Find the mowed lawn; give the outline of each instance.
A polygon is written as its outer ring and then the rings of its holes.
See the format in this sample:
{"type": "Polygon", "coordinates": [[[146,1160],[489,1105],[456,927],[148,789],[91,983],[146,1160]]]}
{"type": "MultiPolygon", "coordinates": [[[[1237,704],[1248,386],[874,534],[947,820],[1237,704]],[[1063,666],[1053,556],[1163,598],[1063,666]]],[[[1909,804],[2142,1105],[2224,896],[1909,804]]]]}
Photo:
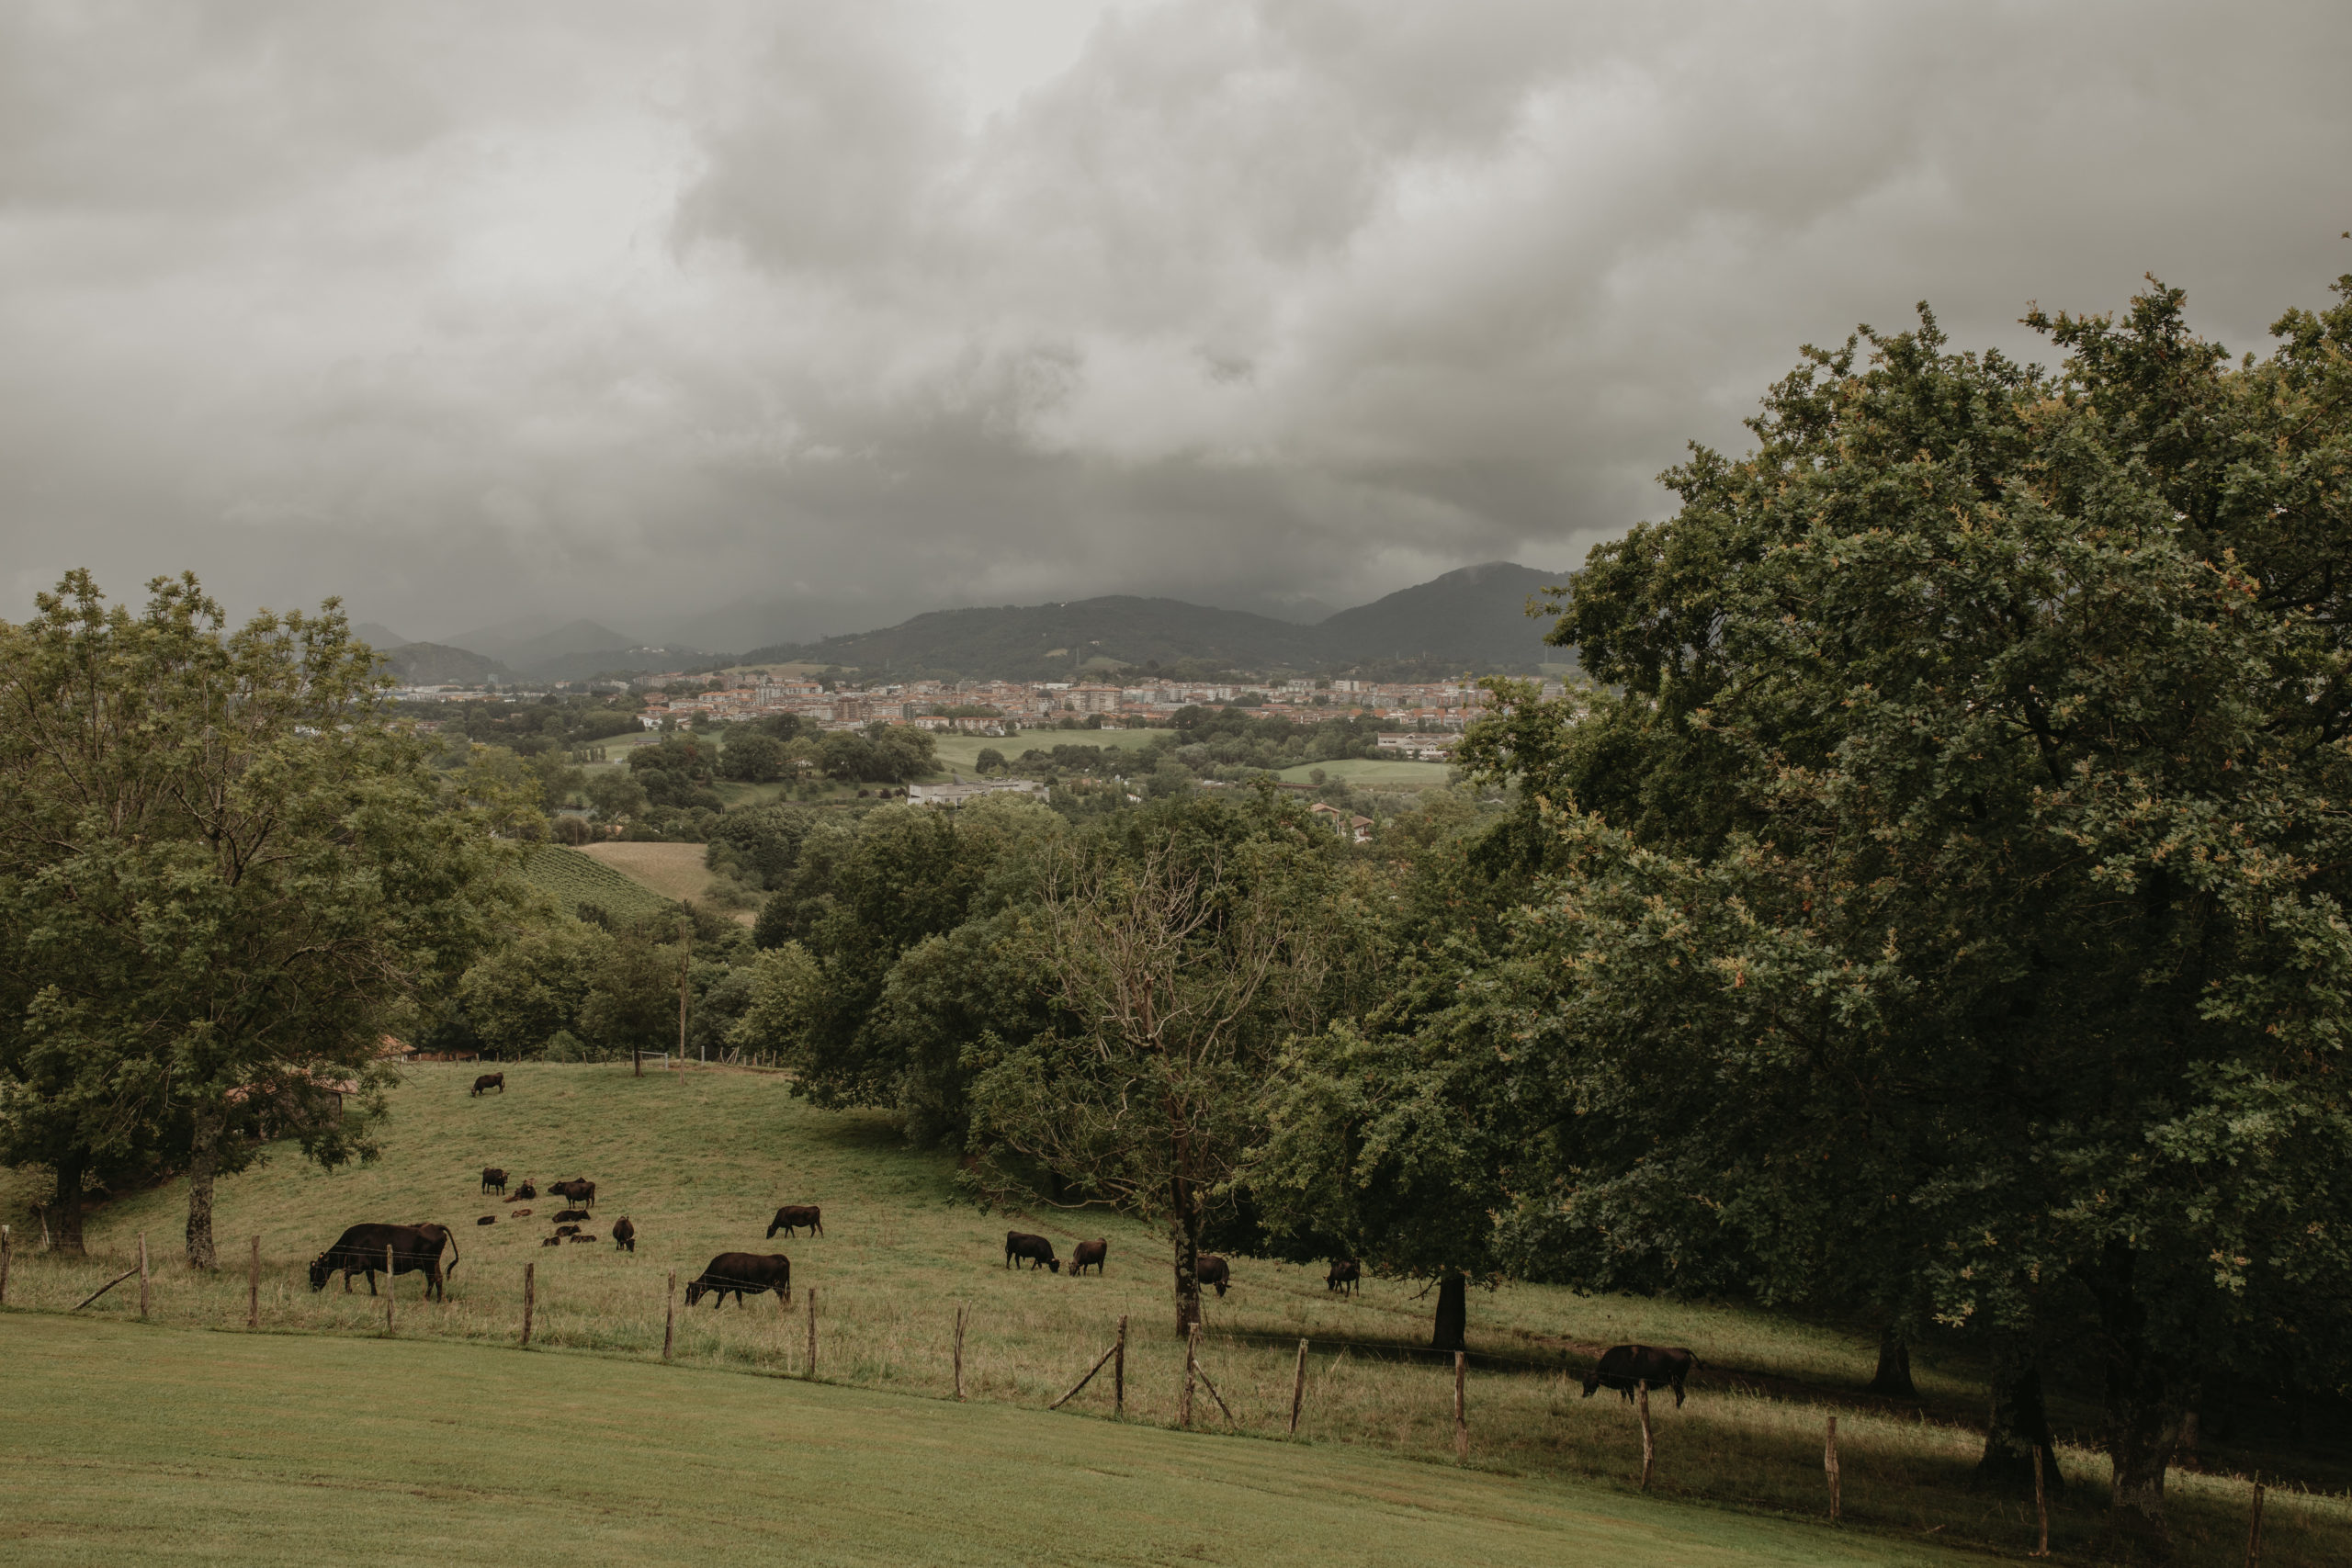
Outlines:
{"type": "Polygon", "coordinates": [[[578,851],[617,871],[647,889],[673,901],[704,899],[712,877],[705,863],[706,846],[701,844],[607,840],[581,845],[578,851]]]}
{"type": "MultiPolygon", "coordinates": [[[[371,1165],[322,1174],[288,1147],[220,1184],[215,1213],[226,1269],[201,1277],[176,1261],[187,1199],[181,1182],[119,1198],[92,1215],[86,1261],[40,1254],[24,1227],[29,1178],[0,1170],[0,1209],[20,1225],[8,1305],[61,1314],[152,1247],[153,1325],[225,1331],[194,1339],[206,1354],[243,1354],[249,1238],[261,1237],[261,1325],[273,1344],[299,1332],[364,1347],[383,1326],[380,1299],[309,1288],[302,1266],[350,1223],[439,1220],[454,1227],[461,1258],[445,1303],[423,1303],[413,1274],[398,1294],[399,1337],[487,1358],[578,1364],[585,1382],[652,1371],[666,1388],[777,1387],[805,1371],[808,1293],[817,1292],[821,1381],[938,1404],[953,1395],[955,1314],[967,1314],[964,1384],[973,1404],[1043,1412],[1129,1322],[1125,1422],[1113,1423],[1106,1374],[1057,1416],[1078,1446],[1175,1422],[1182,1376],[1163,1235],[1100,1212],[989,1213],[958,1193],[950,1157],[910,1148],[881,1114],[813,1110],[776,1074],[723,1068],[630,1076],[628,1066],[507,1065],[507,1093],[470,1097],[474,1064],[411,1067],[371,1165]],[[659,1367],[669,1287],[728,1249],[788,1254],[797,1297],[678,1313],[673,1369],[659,1367]],[[634,1254],[600,1243],[542,1247],[559,1202],[505,1203],[478,1192],[485,1164],[548,1180],[584,1175],[600,1184],[592,1235],[628,1214],[640,1234],[634,1254]],[[1066,1258],[1080,1237],[1110,1239],[1108,1273],[1081,1279],[1002,1267],[1008,1227],[1046,1234],[1066,1258]],[[768,1216],[783,1202],[821,1204],[826,1235],[764,1236],[768,1216]],[[536,1270],[535,1353],[513,1356],[526,1264],[536,1270]]],[[[1684,1407],[1655,1400],[1658,1499],[1816,1520],[1824,1508],[1823,1421],[1838,1415],[1847,1529],[1894,1542],[1930,1530],[2011,1551],[2031,1544],[2030,1507],[1970,1491],[1984,1393],[1966,1360],[1922,1358],[1923,1407],[1870,1399],[1872,1343],[1847,1327],[1739,1307],[1512,1285],[1470,1296],[1470,1469],[1617,1495],[1639,1469],[1640,1436],[1633,1411],[1613,1397],[1582,1398],[1574,1378],[1595,1348],[1626,1340],[1693,1347],[1704,1362],[1684,1407]]],[[[1239,1463],[1291,1464],[1300,1448],[1417,1462],[1454,1475],[1451,1361],[1426,1354],[1431,1304],[1420,1281],[1369,1280],[1355,1298],[1327,1293],[1319,1269],[1238,1258],[1227,1296],[1208,1298],[1204,1361],[1244,1435],[1205,1439],[1239,1463]],[[1283,1438],[1302,1337],[1312,1340],[1299,1443],[1283,1438]]],[[[2246,1450],[2213,1444],[2207,1458],[2222,1474],[2177,1474],[2168,1487],[2184,1563],[2235,1564],[2242,1557],[2247,1472],[2341,1490],[2334,1458],[2315,1448],[2246,1450]]],[[[2089,1551],[2104,1529],[2105,1459],[2080,1443],[2095,1416],[2077,1379],[2060,1390],[2061,1461],[2071,1486],[2052,1521],[2060,1551],[2089,1551]]],[[[2266,1564],[2352,1562],[2352,1509],[2343,1499],[2274,1492],[2266,1520],[2266,1564]]],[[[548,1480],[566,1438],[560,1421],[537,1443],[477,1442],[464,1427],[483,1406],[459,1397],[432,1413],[452,1451],[502,1487],[548,1480]]],[[[139,1328],[135,1279],[73,1319],[139,1328]]],[[[326,1403],[345,1421],[359,1415],[361,1383],[326,1403]]],[[[714,1459],[724,1445],[680,1435],[680,1449],[714,1459]]],[[[699,1405],[684,1401],[664,1419],[691,1426],[699,1405]]],[[[0,1344],[0,1394],[11,1389],[8,1347],[0,1344]]],[[[1204,1395],[1195,1421],[1225,1427],[1204,1395]]]]}
{"type": "Polygon", "coordinates": [[[1551,1568],[1563,1563],[1725,1568],[1754,1564],[1958,1564],[1961,1553],[1580,1486],[1443,1470],[1354,1450],[1209,1438],[985,1404],[958,1404],[820,1384],[435,1342],[235,1334],[13,1314],[0,1319],[8,1420],[0,1425],[0,1557],[13,1563],[117,1564],[127,1562],[534,1564],[1261,1564],[1551,1568]]]}

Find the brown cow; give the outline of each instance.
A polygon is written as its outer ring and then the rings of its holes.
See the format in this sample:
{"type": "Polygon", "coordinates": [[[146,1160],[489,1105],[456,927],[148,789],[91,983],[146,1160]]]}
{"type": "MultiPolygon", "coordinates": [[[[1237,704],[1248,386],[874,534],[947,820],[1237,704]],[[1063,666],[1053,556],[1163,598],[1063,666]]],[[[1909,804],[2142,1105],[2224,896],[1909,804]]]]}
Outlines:
{"type": "Polygon", "coordinates": [[[504,1086],[503,1073],[478,1075],[469,1097],[476,1097],[492,1089],[496,1089],[503,1096],[504,1086]]]}
{"type": "Polygon", "coordinates": [[[600,1238],[592,1234],[578,1233],[570,1235],[567,1238],[569,1242],[573,1244],[594,1243],[600,1238]]]}
{"type": "Polygon", "coordinates": [[[484,1168],[481,1173],[481,1190],[484,1193],[496,1192],[502,1195],[505,1192],[507,1172],[498,1168],[484,1168]]]}
{"type": "Polygon", "coordinates": [[[1339,1259],[1331,1261],[1327,1277],[1327,1292],[1339,1291],[1353,1294],[1361,1280],[1361,1269],[1359,1261],[1354,1259],[1339,1259]]]}
{"type": "Polygon", "coordinates": [[[1026,1260],[1033,1270],[1041,1265],[1057,1275],[1060,1270],[1060,1264],[1048,1239],[1041,1235],[1027,1233],[1007,1232],[1005,1243],[1005,1264],[1007,1268],[1016,1267],[1019,1260],[1026,1260]]]}
{"type": "Polygon", "coordinates": [[[492,1224],[496,1223],[497,1215],[484,1215],[478,1218],[477,1223],[478,1226],[492,1224]]]}
{"type": "Polygon", "coordinates": [[[375,1273],[390,1262],[392,1274],[423,1270],[426,1275],[427,1299],[443,1299],[445,1282],[458,1260],[453,1235],[442,1224],[430,1223],[414,1225],[365,1224],[348,1227],[331,1247],[311,1261],[309,1277],[313,1292],[322,1290],[328,1278],[340,1271],[346,1293],[351,1292],[351,1275],[360,1272],[366,1275],[372,1294],[376,1293],[375,1273]],[[440,1258],[446,1247],[449,1258],[446,1270],[440,1258]]]}
{"type": "Polygon", "coordinates": [[[1100,1277],[1107,1254],[1107,1238],[1076,1243],[1069,1269],[1070,1275],[1075,1278],[1091,1266],[1100,1277]]]}
{"type": "Polygon", "coordinates": [[[1684,1381],[1700,1361],[1688,1348],[1658,1348],[1638,1344],[1622,1344],[1606,1350],[1583,1382],[1583,1397],[1590,1397],[1602,1386],[1618,1391],[1627,1403],[1632,1403],[1636,1385],[1646,1382],[1652,1388],[1672,1387],[1678,1409],[1685,1400],[1684,1381]]]}
{"type": "Polygon", "coordinates": [[[581,1228],[578,1224],[566,1224],[558,1226],[553,1234],[559,1237],[571,1237],[576,1236],[580,1234],[581,1228]]]}
{"type": "Polygon", "coordinates": [[[543,1239],[540,1245],[544,1247],[558,1247],[562,1245],[563,1237],[560,1235],[551,1235],[543,1239]]]}
{"type": "Polygon", "coordinates": [[[820,1206],[815,1205],[786,1205],[777,1209],[765,1235],[771,1239],[780,1228],[789,1236],[799,1227],[808,1227],[813,1235],[823,1235],[820,1206]]]}
{"type": "Polygon", "coordinates": [[[595,1184],[583,1179],[574,1179],[568,1181],[550,1182],[548,1189],[549,1192],[565,1198],[581,1206],[593,1206],[595,1200],[595,1184]]]}
{"type": "Polygon", "coordinates": [[[1230,1280],[1229,1263],[1222,1257],[1211,1254],[1200,1254],[1196,1265],[1196,1280],[1199,1285],[1213,1286],[1221,1300],[1224,1296],[1230,1280]]]}
{"type": "Polygon", "coordinates": [[[533,1185],[530,1176],[526,1175],[522,1184],[514,1196],[513,1201],[525,1201],[535,1200],[537,1195],[537,1188],[533,1185]]]}
{"type": "Polygon", "coordinates": [[[568,1208],[558,1212],[552,1216],[553,1222],[560,1223],[584,1221],[592,1216],[585,1209],[568,1208]]]}
{"type": "Polygon", "coordinates": [[[700,1276],[686,1286],[685,1304],[692,1308],[705,1292],[713,1294],[715,1309],[722,1305],[727,1293],[734,1293],[740,1306],[745,1305],[744,1296],[776,1290],[786,1304],[791,1302],[790,1264],[786,1255],[757,1255],[730,1251],[716,1256],[707,1265],[700,1276]]]}
{"type": "Polygon", "coordinates": [[[626,1249],[633,1254],[636,1231],[632,1222],[628,1217],[623,1216],[613,1226],[611,1234],[617,1251],[626,1249]]]}

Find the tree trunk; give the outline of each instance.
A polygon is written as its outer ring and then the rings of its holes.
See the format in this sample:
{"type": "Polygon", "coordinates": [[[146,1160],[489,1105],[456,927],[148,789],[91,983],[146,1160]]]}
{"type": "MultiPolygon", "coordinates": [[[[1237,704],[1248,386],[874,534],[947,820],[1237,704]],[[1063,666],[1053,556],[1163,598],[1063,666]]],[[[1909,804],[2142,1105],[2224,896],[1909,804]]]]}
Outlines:
{"type": "Polygon", "coordinates": [[[2045,1455],[2044,1485],[2052,1493],[2063,1492],[2064,1481],[2053,1460],[2054,1440],[2049,1427],[2041,1378],[2032,1346],[2024,1338],[2004,1335],[1994,1340],[1990,1381],[1990,1409],[1984,1450],[1973,1478],[1975,1485],[2022,1498],[2034,1495],[2033,1447],[2042,1447],[2045,1455]]]}
{"type": "Polygon", "coordinates": [[[220,1163],[220,1143],[226,1119],[219,1103],[209,1101],[198,1105],[193,1117],[189,1175],[189,1193],[186,1239],[187,1261],[192,1268],[209,1271],[217,1269],[218,1262],[212,1232],[214,1184],[220,1163]]]}
{"type": "Polygon", "coordinates": [[[1912,1376],[1908,1344],[1894,1323],[1887,1323],[1880,1330],[1877,1364],[1873,1378],[1868,1385],[1867,1392],[1893,1398],[1917,1400],[1918,1394],[1912,1376]]]}
{"type": "Polygon", "coordinates": [[[1189,1225],[1183,1216],[1178,1216],[1171,1224],[1174,1256],[1174,1280],[1177,1332],[1180,1337],[1188,1337],[1193,1325],[1201,1321],[1202,1314],[1198,1276],[1199,1236],[1197,1220],[1189,1225]]]}
{"type": "Polygon", "coordinates": [[[2106,1436],[2112,1466],[2111,1526],[2120,1541],[2158,1559],[2169,1556],[2170,1543],[2164,1508],[2164,1483],[2180,1432],[2188,1401],[2188,1382],[2147,1340],[2144,1313],[2132,1280],[2134,1260],[2127,1247],[2113,1245],[2096,1289],[2107,1346],[2106,1436]]]}
{"type": "Polygon", "coordinates": [[[55,1165],[56,1196],[49,1210],[52,1251],[71,1257],[85,1257],[83,1184],[87,1162],[80,1150],[61,1156],[55,1165]]]}
{"type": "Polygon", "coordinates": [[[1434,1317],[1432,1348],[1441,1350],[1466,1350],[1466,1277],[1459,1271],[1449,1271],[1441,1280],[1434,1317]]]}

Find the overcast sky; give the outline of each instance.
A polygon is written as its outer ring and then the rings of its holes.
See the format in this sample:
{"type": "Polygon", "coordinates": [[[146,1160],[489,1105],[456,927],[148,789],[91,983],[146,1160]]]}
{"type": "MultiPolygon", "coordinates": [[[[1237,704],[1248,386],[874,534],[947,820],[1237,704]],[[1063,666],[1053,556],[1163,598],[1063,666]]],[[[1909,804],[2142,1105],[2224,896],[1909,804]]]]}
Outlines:
{"type": "Polygon", "coordinates": [[[591,615],[632,634],[727,647],[882,624],[920,609],[1139,591],[1255,608],[1342,606],[1476,560],[1569,566],[1595,541],[1669,509],[1653,477],[1695,438],[1724,446],[1801,344],[1904,322],[1925,297],[1961,343],[2024,348],[2023,307],[2114,308],[2149,270],[2188,289],[2199,325],[2240,351],[2352,266],[2352,5],[1586,5],[1550,0],[1104,4],[1069,0],[240,4],[21,0],[0,21],[0,615],[78,563],[122,594],[153,573],[192,568],[239,611],[343,594],[354,614],[426,638],[514,616],[591,615]]]}

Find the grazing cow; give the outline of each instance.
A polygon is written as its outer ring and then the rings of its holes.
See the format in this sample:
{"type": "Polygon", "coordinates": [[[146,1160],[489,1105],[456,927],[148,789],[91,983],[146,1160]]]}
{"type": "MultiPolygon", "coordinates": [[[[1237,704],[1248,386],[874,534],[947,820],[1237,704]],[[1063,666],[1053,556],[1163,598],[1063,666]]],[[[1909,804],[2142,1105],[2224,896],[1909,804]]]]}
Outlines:
{"type": "Polygon", "coordinates": [[[1352,1294],[1360,1283],[1361,1269],[1359,1261],[1354,1259],[1340,1259],[1331,1261],[1327,1277],[1327,1292],[1339,1291],[1352,1294]]]}
{"type": "Polygon", "coordinates": [[[576,1233],[571,1235],[566,1238],[571,1244],[592,1244],[597,1242],[599,1238],[595,1235],[576,1233]]]}
{"type": "Polygon", "coordinates": [[[1102,1274],[1107,1253],[1107,1239],[1077,1242],[1070,1266],[1070,1275],[1075,1278],[1089,1267],[1093,1268],[1098,1276],[1102,1274]]]}
{"type": "Polygon", "coordinates": [[[527,1175],[514,1196],[514,1201],[524,1201],[535,1200],[538,1193],[527,1175]]]}
{"type": "Polygon", "coordinates": [[[1619,1393],[1630,1404],[1636,1385],[1645,1382],[1655,1388],[1672,1387],[1678,1409],[1684,1404],[1686,1377],[1701,1363],[1688,1348],[1659,1348],[1633,1344],[1622,1344],[1606,1350],[1583,1382],[1583,1397],[1590,1397],[1603,1385],[1619,1393]]]}
{"type": "Polygon", "coordinates": [[[1199,1284],[1213,1286],[1220,1299],[1224,1297],[1230,1280],[1228,1260],[1216,1254],[1200,1254],[1196,1263],[1196,1280],[1199,1284]]]}
{"type": "Polygon", "coordinates": [[[509,1217],[517,1219],[531,1216],[533,1211],[527,1207],[511,1210],[509,1217]]]}
{"type": "Polygon", "coordinates": [[[618,1220],[613,1227],[611,1234],[617,1251],[626,1249],[633,1254],[636,1231],[632,1222],[628,1217],[625,1216],[618,1220]]]}
{"type": "Polygon", "coordinates": [[[562,1223],[582,1221],[592,1217],[585,1209],[568,1208],[558,1212],[552,1216],[554,1223],[562,1223]]]}
{"type": "Polygon", "coordinates": [[[808,1227],[813,1235],[823,1235],[820,1207],[816,1205],[786,1205],[777,1209],[766,1233],[767,1237],[772,1238],[780,1228],[789,1236],[799,1227],[808,1227]]]}
{"type": "Polygon", "coordinates": [[[496,1224],[497,1215],[485,1215],[478,1218],[477,1223],[478,1226],[488,1225],[496,1224]]]}
{"type": "Polygon", "coordinates": [[[503,1096],[504,1085],[502,1073],[479,1075],[474,1081],[469,1097],[476,1097],[492,1089],[496,1089],[503,1096]]]}
{"type": "Polygon", "coordinates": [[[580,1234],[581,1228],[578,1224],[565,1224],[557,1226],[553,1234],[559,1237],[570,1237],[576,1236],[580,1234]]]}
{"type": "Polygon", "coordinates": [[[1059,1273],[1060,1264],[1048,1239],[1040,1235],[1008,1231],[1005,1242],[1005,1262],[1007,1268],[1015,1267],[1017,1258],[1029,1260],[1032,1270],[1042,1265],[1056,1274],[1059,1273]]]}
{"type": "Polygon", "coordinates": [[[594,1183],[581,1178],[566,1181],[550,1182],[548,1189],[549,1192],[565,1198],[581,1206],[593,1206],[596,1190],[594,1183]]]}
{"type": "Polygon", "coordinates": [[[563,1241],[563,1237],[560,1235],[550,1235],[543,1239],[540,1245],[544,1247],[560,1247],[563,1241]]]}
{"type": "Polygon", "coordinates": [[[481,1192],[486,1193],[495,1192],[503,1195],[506,1186],[506,1173],[503,1168],[486,1168],[481,1172],[481,1192]]]}
{"type": "Polygon", "coordinates": [[[375,1273],[386,1266],[388,1247],[391,1256],[391,1274],[424,1271],[429,1299],[444,1299],[444,1283],[459,1260],[453,1236],[445,1225],[429,1223],[414,1225],[364,1224],[348,1227],[332,1247],[313,1259],[309,1269],[313,1292],[322,1290],[330,1276],[340,1271],[348,1294],[353,1273],[366,1274],[371,1295],[376,1293],[375,1273]],[[445,1270],[440,1258],[446,1247],[449,1259],[445,1270]]]}
{"type": "Polygon", "coordinates": [[[714,1295],[714,1309],[722,1306],[727,1293],[733,1292],[740,1305],[745,1304],[743,1296],[775,1290],[787,1305],[791,1301],[790,1263],[786,1255],[758,1255],[730,1251],[713,1258],[700,1276],[686,1286],[685,1304],[692,1308],[706,1292],[714,1295]]]}

